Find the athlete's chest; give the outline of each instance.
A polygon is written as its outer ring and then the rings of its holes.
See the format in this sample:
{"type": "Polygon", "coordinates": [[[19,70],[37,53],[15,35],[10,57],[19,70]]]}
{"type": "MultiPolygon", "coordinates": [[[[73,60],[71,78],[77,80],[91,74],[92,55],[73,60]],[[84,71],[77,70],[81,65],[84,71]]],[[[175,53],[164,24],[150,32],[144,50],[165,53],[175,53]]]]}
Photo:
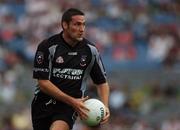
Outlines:
{"type": "Polygon", "coordinates": [[[73,48],[69,48],[62,46],[58,46],[55,51],[55,52],[52,62],[54,63],[52,64],[54,68],[72,68],[85,70],[89,64],[91,60],[91,58],[92,58],[90,49],[86,46],[77,47],[72,49],[73,48]]]}

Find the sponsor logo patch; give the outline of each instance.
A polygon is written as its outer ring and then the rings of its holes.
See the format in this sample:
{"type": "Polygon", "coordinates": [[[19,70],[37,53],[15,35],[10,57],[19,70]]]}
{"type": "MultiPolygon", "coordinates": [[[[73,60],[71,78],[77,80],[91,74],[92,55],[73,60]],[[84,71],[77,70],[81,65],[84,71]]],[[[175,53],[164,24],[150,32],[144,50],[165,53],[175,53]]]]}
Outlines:
{"type": "Polygon", "coordinates": [[[84,67],[85,65],[86,67],[86,62],[87,56],[86,55],[82,55],[81,58],[80,62],[80,66],[84,67]]]}
{"type": "Polygon", "coordinates": [[[73,55],[73,56],[78,54],[76,53],[78,52],[68,52],[68,55],[73,55]]]}
{"type": "Polygon", "coordinates": [[[44,53],[40,51],[38,51],[36,56],[36,60],[38,64],[42,64],[44,59],[44,53]]]}
{"type": "Polygon", "coordinates": [[[64,63],[64,61],[62,57],[63,56],[59,56],[56,60],[56,63],[64,63]]]}

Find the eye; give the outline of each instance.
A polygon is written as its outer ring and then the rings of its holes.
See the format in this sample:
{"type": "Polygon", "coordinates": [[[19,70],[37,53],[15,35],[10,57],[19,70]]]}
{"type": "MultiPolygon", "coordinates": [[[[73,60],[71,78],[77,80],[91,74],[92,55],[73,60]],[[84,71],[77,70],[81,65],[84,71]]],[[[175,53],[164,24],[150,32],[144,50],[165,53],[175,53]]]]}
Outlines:
{"type": "Polygon", "coordinates": [[[78,22],[73,24],[76,26],[85,26],[85,23],[78,22]]]}

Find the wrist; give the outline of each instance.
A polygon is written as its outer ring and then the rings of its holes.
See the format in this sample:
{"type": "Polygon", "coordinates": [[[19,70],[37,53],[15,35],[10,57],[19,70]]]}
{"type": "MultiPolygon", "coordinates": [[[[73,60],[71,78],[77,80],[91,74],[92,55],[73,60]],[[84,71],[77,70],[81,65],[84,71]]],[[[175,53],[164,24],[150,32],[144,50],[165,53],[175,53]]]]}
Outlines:
{"type": "Polygon", "coordinates": [[[66,101],[68,105],[72,106],[72,107],[76,106],[75,102],[75,98],[71,97],[68,97],[70,98],[66,101]]]}

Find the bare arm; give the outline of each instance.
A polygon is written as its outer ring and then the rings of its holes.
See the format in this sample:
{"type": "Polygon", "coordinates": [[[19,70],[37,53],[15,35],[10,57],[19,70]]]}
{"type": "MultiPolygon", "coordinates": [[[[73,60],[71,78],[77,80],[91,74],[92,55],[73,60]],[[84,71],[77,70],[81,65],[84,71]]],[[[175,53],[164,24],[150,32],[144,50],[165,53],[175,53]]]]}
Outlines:
{"type": "Polygon", "coordinates": [[[109,92],[110,94],[109,90],[110,91],[108,83],[103,83],[105,84],[101,84],[97,86],[97,91],[99,96],[101,100],[104,104],[106,107],[106,114],[102,121],[101,120],[101,124],[102,124],[106,123],[109,119],[110,115],[109,106],[109,92]]]}
{"type": "Polygon", "coordinates": [[[87,98],[87,97],[81,99],[77,99],[72,97],[68,95],[62,91],[56,86],[48,80],[38,80],[38,81],[40,88],[41,91],[53,97],[59,101],[61,101],[72,106],[79,114],[82,118],[86,118],[87,117],[86,110],[87,112],[87,108],[84,106],[83,102],[88,99],[87,98]]]}
{"type": "Polygon", "coordinates": [[[74,101],[74,98],[70,96],[69,96],[63,92],[59,89],[53,84],[48,80],[38,80],[38,81],[40,88],[41,91],[53,97],[58,100],[66,103],[70,105],[73,105],[74,101]]]}
{"type": "Polygon", "coordinates": [[[108,83],[104,83],[97,86],[97,91],[99,96],[101,100],[107,108],[109,105],[109,87],[108,83]]]}

